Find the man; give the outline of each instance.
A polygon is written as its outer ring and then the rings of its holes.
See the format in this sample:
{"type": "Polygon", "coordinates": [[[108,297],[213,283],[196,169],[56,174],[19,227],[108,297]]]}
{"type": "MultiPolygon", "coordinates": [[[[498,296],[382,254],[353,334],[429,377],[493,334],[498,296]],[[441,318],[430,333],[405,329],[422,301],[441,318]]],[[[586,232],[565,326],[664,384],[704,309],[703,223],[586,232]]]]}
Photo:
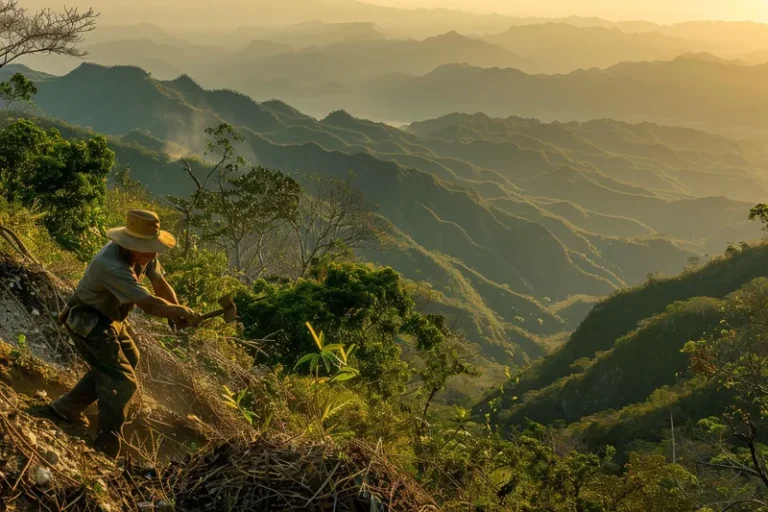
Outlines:
{"type": "Polygon", "coordinates": [[[139,353],[129,333],[126,318],[135,305],[151,315],[194,326],[200,324],[201,316],[189,308],[179,305],[175,292],[165,279],[157,255],[175,246],[175,238],[169,233],[160,229],[160,220],[153,211],[133,210],[128,213],[126,226],[107,231],[107,236],[111,241],[91,261],[60,319],[91,370],[70,391],[53,402],[50,407],[55,414],[65,420],[88,427],[88,421],[82,411],[98,399],[98,428],[94,447],[115,459],[120,454],[122,432],[129,402],[137,388],[135,371],[139,358],[139,353]],[[148,276],[154,291],[154,295],[139,283],[143,275],[148,276]]]}

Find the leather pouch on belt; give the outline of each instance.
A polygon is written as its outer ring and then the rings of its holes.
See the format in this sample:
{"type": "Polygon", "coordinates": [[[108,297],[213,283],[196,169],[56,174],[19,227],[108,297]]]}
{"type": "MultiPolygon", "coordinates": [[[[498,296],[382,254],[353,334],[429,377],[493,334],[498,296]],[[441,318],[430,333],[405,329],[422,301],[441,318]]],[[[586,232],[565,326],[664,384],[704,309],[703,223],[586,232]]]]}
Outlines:
{"type": "Polygon", "coordinates": [[[91,333],[99,320],[99,315],[94,310],[80,306],[74,306],[69,312],[66,321],[66,325],[76,334],[86,339],[91,333]]]}

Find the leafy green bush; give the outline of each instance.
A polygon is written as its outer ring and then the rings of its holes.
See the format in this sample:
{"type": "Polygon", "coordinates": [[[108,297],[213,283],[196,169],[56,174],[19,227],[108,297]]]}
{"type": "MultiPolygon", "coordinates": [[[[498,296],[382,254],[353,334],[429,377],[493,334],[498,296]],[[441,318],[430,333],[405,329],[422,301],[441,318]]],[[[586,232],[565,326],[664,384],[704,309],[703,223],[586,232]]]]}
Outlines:
{"type": "Polygon", "coordinates": [[[35,209],[42,213],[42,223],[62,246],[85,257],[92,254],[100,247],[102,239],[98,229],[103,228],[106,179],[114,163],[114,153],[108,148],[106,138],[99,136],[80,141],[67,141],[55,129],[43,130],[30,120],[22,119],[16,121],[0,132],[0,193],[8,202],[35,209]]]}
{"type": "Polygon", "coordinates": [[[311,278],[276,284],[261,280],[255,283],[252,290],[238,294],[236,301],[245,329],[246,337],[265,340],[269,363],[292,368],[302,356],[315,350],[315,343],[304,325],[307,321],[337,342],[346,346],[357,345],[358,349],[353,358],[363,378],[368,384],[371,391],[385,398],[395,396],[403,391],[410,374],[408,365],[400,359],[401,345],[413,339],[417,348],[429,349],[445,339],[436,317],[422,315],[416,311],[414,302],[406,290],[399,274],[388,267],[381,268],[351,263],[329,263],[315,269],[311,278]]]}
{"type": "Polygon", "coordinates": [[[162,260],[167,279],[177,293],[180,301],[194,309],[207,310],[219,308],[217,301],[220,297],[227,295],[233,295],[245,289],[229,271],[227,258],[224,253],[201,250],[188,260],[182,257],[179,251],[174,251],[162,260]]]}

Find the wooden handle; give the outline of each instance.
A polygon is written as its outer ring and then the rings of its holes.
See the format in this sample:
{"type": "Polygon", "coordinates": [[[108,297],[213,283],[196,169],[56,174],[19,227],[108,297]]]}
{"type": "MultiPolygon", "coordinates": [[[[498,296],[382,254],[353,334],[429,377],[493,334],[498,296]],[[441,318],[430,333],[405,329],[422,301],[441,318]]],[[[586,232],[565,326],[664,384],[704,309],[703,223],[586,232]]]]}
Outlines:
{"type": "Polygon", "coordinates": [[[216,310],[202,315],[202,319],[204,320],[223,315],[227,310],[229,308],[221,308],[223,309],[216,310]]]}

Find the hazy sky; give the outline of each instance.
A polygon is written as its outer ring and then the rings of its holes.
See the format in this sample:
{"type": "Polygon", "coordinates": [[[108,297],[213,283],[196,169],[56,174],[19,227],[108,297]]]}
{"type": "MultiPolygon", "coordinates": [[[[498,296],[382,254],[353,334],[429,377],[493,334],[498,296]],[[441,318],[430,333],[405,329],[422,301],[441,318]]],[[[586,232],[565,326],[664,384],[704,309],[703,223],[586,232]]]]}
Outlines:
{"type": "Polygon", "coordinates": [[[416,5],[432,7],[442,7],[517,15],[566,16],[570,15],[591,16],[598,16],[616,20],[639,19],[661,22],[672,22],[697,19],[746,20],[768,22],[768,0],[537,0],[533,1],[527,0],[370,0],[370,3],[403,7],[412,7],[416,5]]]}
{"type": "MultiPolygon", "coordinates": [[[[375,4],[403,7],[442,7],[483,12],[493,11],[510,15],[529,16],[598,16],[616,20],[639,19],[660,22],[670,22],[707,19],[768,21],[768,0],[521,0],[367,0],[375,4]]],[[[212,25],[258,25],[259,15],[258,1],[243,0],[145,0],[66,0],[66,4],[84,7],[92,6],[103,14],[103,23],[135,23],[139,21],[152,21],[159,24],[168,24],[177,20],[179,24],[212,25]]],[[[63,0],[25,0],[20,4],[30,8],[48,7],[57,8],[63,0]]],[[[275,7],[282,0],[263,0],[275,7]]],[[[341,2],[345,0],[314,0],[320,2],[326,1],[341,2]]]]}

